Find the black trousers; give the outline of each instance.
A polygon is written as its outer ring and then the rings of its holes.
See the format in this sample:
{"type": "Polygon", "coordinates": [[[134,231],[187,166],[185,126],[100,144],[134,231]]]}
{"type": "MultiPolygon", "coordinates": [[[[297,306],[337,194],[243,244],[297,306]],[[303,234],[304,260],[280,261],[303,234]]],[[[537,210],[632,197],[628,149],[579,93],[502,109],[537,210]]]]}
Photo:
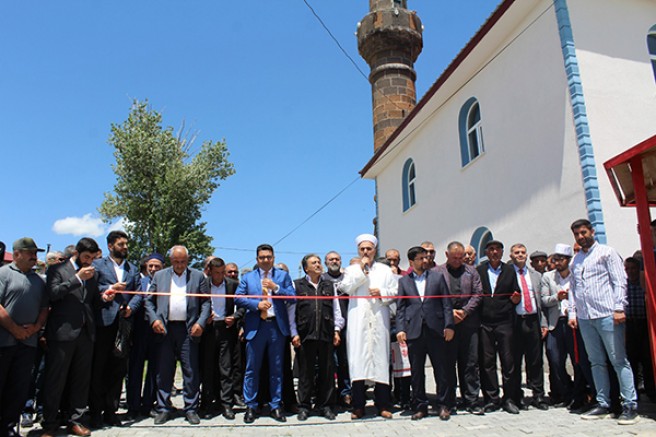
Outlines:
{"type": "Polygon", "coordinates": [[[227,327],[224,321],[216,321],[203,332],[200,349],[201,365],[201,408],[207,410],[211,408],[213,402],[219,401],[223,407],[232,407],[234,403],[234,388],[239,378],[238,373],[239,369],[235,367],[236,359],[234,355],[238,345],[237,326],[227,327]]]}
{"type": "MultiPolygon", "coordinates": [[[[347,395],[351,396],[351,385],[348,360],[347,347],[347,336],[346,329],[342,329],[340,333],[341,342],[335,349],[335,357],[337,377],[337,393],[342,398],[347,395]]],[[[343,316],[347,316],[344,312],[343,316]]]]}
{"type": "Polygon", "coordinates": [[[126,394],[128,410],[137,413],[141,412],[144,415],[148,415],[153,408],[156,398],[157,345],[159,344],[155,342],[155,337],[151,327],[145,318],[145,312],[142,307],[137,313],[133,315],[132,348],[130,352],[128,364],[128,376],[126,386],[126,394]],[[145,379],[143,373],[147,361],[147,365],[145,379]]]}
{"type": "MultiPolygon", "coordinates": [[[[565,337],[566,347],[571,359],[574,370],[574,380],[573,397],[576,402],[584,402],[589,394],[594,397],[596,391],[592,375],[591,366],[579,328],[575,330],[566,325],[565,331],[566,333],[565,337]]],[[[615,372],[611,368],[610,373],[612,382],[612,376],[615,372]]]]}
{"type": "Polygon", "coordinates": [[[315,340],[304,340],[301,345],[297,350],[297,355],[300,375],[298,386],[298,391],[299,407],[308,410],[312,409],[312,397],[316,392],[315,410],[321,410],[334,405],[335,383],[334,375],[335,371],[333,359],[333,346],[331,342],[315,340]]]}
{"type": "Polygon", "coordinates": [[[481,386],[485,404],[492,403],[499,406],[502,401],[511,400],[518,404],[520,400],[519,393],[519,373],[516,369],[515,364],[513,343],[514,339],[513,330],[514,326],[512,319],[494,323],[487,323],[483,322],[480,331],[479,355],[481,375],[481,386]],[[500,398],[499,384],[497,374],[497,354],[498,352],[502,372],[503,398],[500,398]]]}
{"type": "Polygon", "coordinates": [[[437,384],[437,404],[449,408],[455,407],[455,384],[456,380],[455,367],[455,343],[445,341],[442,334],[432,331],[423,324],[420,338],[407,341],[411,370],[411,383],[415,410],[427,412],[428,405],[425,383],[425,364],[428,355],[433,369],[434,378],[437,384]]]}
{"type": "MultiPolygon", "coordinates": [[[[567,325],[567,317],[560,317],[554,329],[549,332],[546,339],[546,353],[549,366],[549,372],[551,395],[553,399],[567,402],[573,398],[573,383],[569,374],[567,373],[566,364],[568,353],[566,337],[571,334],[571,329],[567,325]]],[[[575,359],[571,356],[573,363],[575,359]]]]}
{"type": "MultiPolygon", "coordinates": [[[[374,402],[376,407],[379,411],[384,410],[389,410],[391,407],[391,396],[390,385],[376,382],[374,388],[374,402]]],[[[358,380],[356,381],[352,381],[351,385],[352,395],[352,403],[353,409],[364,409],[366,404],[366,386],[364,380],[358,380]]]]}
{"type": "Polygon", "coordinates": [[[8,435],[15,428],[27,399],[30,386],[30,381],[36,353],[36,347],[27,346],[22,343],[17,343],[16,345],[4,347],[0,347],[0,436],[8,435]]]}
{"type": "MultiPolygon", "coordinates": [[[[457,375],[460,394],[466,406],[472,406],[477,403],[480,390],[479,361],[479,326],[468,326],[461,323],[455,326],[455,331],[454,344],[456,349],[457,371],[457,375]]],[[[452,389],[455,391],[455,385],[452,389]]],[[[455,399],[455,392],[453,395],[455,399]]]]}
{"type": "Polygon", "coordinates": [[[634,375],[634,382],[636,386],[636,393],[638,393],[638,386],[641,375],[645,392],[650,397],[656,396],[656,391],[654,381],[654,371],[652,365],[649,336],[647,335],[648,329],[647,319],[626,319],[626,353],[634,375]],[[640,369],[642,372],[640,376],[640,369]]]}
{"type": "Polygon", "coordinates": [[[68,416],[64,418],[70,424],[80,424],[88,403],[93,353],[93,342],[84,328],[76,340],[65,342],[48,339],[48,349],[46,353],[46,362],[43,393],[44,405],[44,417],[43,428],[47,430],[57,429],[59,425],[58,414],[63,395],[66,392],[68,416]]]}
{"type": "Polygon", "coordinates": [[[118,329],[118,321],[115,321],[111,326],[103,326],[97,325],[96,330],[96,341],[94,345],[93,360],[91,375],[91,381],[89,401],[89,408],[91,416],[97,416],[103,413],[108,414],[115,414],[118,409],[123,380],[127,373],[127,357],[123,358],[117,357],[112,353],[118,329]]]}
{"type": "Polygon", "coordinates": [[[183,396],[185,413],[197,411],[200,397],[199,352],[199,343],[191,339],[185,322],[168,322],[167,331],[159,347],[159,354],[157,378],[157,412],[161,413],[169,410],[171,404],[170,399],[175,375],[176,361],[180,361],[183,378],[183,396]]]}
{"type": "MultiPolygon", "coordinates": [[[[534,399],[543,398],[545,393],[544,388],[543,354],[540,321],[538,314],[523,316],[517,316],[515,323],[515,367],[517,372],[520,376],[520,385],[521,379],[522,357],[524,359],[526,370],[526,385],[532,392],[534,399]]],[[[520,397],[523,397],[523,392],[520,387],[519,392],[520,397]]]]}

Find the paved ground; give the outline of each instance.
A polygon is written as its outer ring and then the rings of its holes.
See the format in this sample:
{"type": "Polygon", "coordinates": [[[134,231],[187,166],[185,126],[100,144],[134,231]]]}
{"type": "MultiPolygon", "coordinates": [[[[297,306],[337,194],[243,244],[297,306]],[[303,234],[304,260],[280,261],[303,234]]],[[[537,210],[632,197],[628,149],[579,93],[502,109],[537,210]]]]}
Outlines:
{"type": "MultiPolygon", "coordinates": [[[[229,421],[220,416],[207,420],[202,420],[200,426],[190,426],[181,416],[155,428],[152,417],[121,428],[107,428],[93,432],[93,436],[157,437],[180,436],[214,436],[218,435],[271,437],[282,436],[342,437],[372,435],[377,437],[390,436],[447,436],[480,437],[551,436],[584,437],[611,436],[656,436],[656,404],[642,400],[639,410],[641,416],[638,424],[627,426],[618,425],[614,419],[609,419],[591,422],[582,420],[580,416],[571,414],[563,408],[542,411],[532,408],[517,415],[511,415],[502,411],[479,416],[462,413],[452,416],[451,420],[444,422],[434,415],[419,421],[410,421],[410,413],[396,412],[390,421],[375,416],[374,406],[368,406],[366,419],[351,421],[349,412],[339,413],[336,420],[331,422],[321,417],[311,417],[305,422],[299,422],[295,416],[289,416],[286,424],[281,424],[266,416],[261,417],[252,424],[243,424],[243,413],[238,413],[235,421],[229,421]]],[[[22,434],[34,437],[39,436],[41,427],[37,426],[28,433],[24,429],[22,434]]],[[[433,387],[431,369],[427,368],[427,387],[433,387]]],[[[182,407],[182,395],[173,397],[173,404],[182,407]]],[[[179,387],[183,384],[179,381],[175,384],[179,387]]]]}

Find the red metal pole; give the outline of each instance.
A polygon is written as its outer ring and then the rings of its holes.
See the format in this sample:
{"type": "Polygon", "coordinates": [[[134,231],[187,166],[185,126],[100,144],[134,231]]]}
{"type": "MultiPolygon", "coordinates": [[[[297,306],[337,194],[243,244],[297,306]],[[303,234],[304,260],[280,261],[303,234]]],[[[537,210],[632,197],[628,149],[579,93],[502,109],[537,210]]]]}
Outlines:
{"type": "Polygon", "coordinates": [[[656,283],[656,262],[654,254],[653,243],[650,224],[651,220],[649,207],[643,172],[642,157],[639,155],[631,159],[631,171],[636,200],[636,207],[641,245],[644,263],[645,279],[645,291],[647,307],[648,326],[654,375],[656,376],[656,297],[654,286],[656,283]]]}

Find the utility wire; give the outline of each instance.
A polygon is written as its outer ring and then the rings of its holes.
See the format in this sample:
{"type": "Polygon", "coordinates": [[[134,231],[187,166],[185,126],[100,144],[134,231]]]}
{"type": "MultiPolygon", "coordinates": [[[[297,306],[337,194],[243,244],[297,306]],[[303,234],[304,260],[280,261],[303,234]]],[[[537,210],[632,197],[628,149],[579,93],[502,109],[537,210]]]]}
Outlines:
{"type": "MultiPolygon", "coordinates": [[[[358,176],[322,205],[311,214],[304,220],[278,240],[272,244],[273,248],[283,241],[291,235],[320,212],[324,209],[335,200],[343,193],[353,185],[360,180],[360,177],[358,176]]],[[[241,268],[251,264],[255,259],[253,258],[239,266],[241,268]]]]}
{"type": "MultiPolygon", "coordinates": [[[[328,34],[342,52],[365,80],[369,83],[369,78],[345,49],[339,41],[328,27],[323,20],[307,0],[302,0],[328,34]]],[[[409,108],[402,108],[388,96],[384,94],[379,90],[374,91],[378,93],[388,100],[388,102],[395,106],[398,109],[404,112],[409,108]]]]}

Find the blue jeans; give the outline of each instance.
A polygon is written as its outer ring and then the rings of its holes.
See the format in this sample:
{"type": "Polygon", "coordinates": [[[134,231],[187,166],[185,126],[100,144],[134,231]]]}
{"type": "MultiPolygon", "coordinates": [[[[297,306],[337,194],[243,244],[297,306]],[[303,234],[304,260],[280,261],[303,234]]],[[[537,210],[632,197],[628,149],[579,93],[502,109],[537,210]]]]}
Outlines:
{"type": "Polygon", "coordinates": [[[607,355],[618,377],[623,406],[637,408],[637,398],[633,378],[633,374],[625,350],[625,324],[614,325],[613,316],[594,319],[579,319],[578,323],[591,364],[592,373],[596,389],[596,399],[600,406],[610,408],[610,384],[606,356],[607,355]]]}

